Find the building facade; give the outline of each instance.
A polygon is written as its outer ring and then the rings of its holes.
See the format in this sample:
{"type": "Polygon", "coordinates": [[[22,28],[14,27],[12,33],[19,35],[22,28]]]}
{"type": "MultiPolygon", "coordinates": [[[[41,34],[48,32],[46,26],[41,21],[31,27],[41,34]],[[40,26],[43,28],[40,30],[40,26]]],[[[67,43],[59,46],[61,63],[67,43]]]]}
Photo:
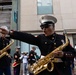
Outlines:
{"type": "Polygon", "coordinates": [[[0,0],[0,26],[6,25],[10,30],[11,24],[11,17],[12,5],[12,0],[0,0]]]}

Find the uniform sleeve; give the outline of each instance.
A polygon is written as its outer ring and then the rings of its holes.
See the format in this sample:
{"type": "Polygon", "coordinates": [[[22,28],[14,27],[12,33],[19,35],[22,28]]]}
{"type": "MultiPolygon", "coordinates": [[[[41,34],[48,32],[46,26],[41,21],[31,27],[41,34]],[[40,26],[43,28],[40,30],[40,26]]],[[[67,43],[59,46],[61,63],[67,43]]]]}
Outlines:
{"type": "Polygon", "coordinates": [[[74,57],[76,56],[76,52],[74,48],[69,44],[64,50],[64,54],[63,59],[69,61],[74,61],[74,57]]]}
{"type": "MultiPolygon", "coordinates": [[[[7,42],[9,46],[10,43],[10,39],[7,38],[7,42]]],[[[7,51],[7,52],[9,55],[11,51],[10,47],[7,51]]]]}
{"type": "Polygon", "coordinates": [[[34,36],[34,35],[22,32],[14,31],[13,30],[13,34],[10,34],[10,37],[14,39],[22,41],[30,44],[37,45],[38,45],[39,41],[39,38],[34,36]]]}

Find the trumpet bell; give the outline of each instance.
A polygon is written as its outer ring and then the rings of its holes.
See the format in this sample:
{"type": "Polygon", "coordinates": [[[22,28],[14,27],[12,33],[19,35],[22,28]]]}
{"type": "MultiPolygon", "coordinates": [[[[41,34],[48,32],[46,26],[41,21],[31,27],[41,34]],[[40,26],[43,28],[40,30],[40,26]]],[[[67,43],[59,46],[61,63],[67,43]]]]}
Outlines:
{"type": "Polygon", "coordinates": [[[18,62],[14,62],[12,65],[12,67],[15,67],[20,64],[18,62]]]}

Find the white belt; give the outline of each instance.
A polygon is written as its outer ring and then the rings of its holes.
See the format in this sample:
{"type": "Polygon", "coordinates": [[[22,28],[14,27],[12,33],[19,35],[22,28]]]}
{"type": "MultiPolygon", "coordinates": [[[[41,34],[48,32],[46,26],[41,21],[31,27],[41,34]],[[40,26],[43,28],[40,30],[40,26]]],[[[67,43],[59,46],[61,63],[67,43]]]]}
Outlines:
{"type": "Polygon", "coordinates": [[[54,62],[64,62],[60,59],[62,58],[54,58],[54,62]]]}
{"type": "MultiPolygon", "coordinates": [[[[55,58],[51,60],[54,62],[58,62],[56,63],[60,62],[64,62],[60,59],[62,58],[55,58]]],[[[40,59],[41,57],[41,59],[45,57],[46,56],[41,55],[40,59]]]]}

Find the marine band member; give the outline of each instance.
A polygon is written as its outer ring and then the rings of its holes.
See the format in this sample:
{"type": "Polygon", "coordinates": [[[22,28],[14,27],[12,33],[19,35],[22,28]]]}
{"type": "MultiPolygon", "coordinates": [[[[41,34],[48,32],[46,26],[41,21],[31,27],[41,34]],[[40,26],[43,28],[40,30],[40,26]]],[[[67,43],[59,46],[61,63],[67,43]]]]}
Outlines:
{"type": "MultiPolygon", "coordinates": [[[[41,52],[42,53],[40,54],[45,56],[51,52],[58,47],[63,44],[64,41],[65,43],[65,36],[64,35],[60,35],[55,32],[55,24],[57,21],[57,19],[53,16],[49,15],[45,15],[41,17],[40,21],[41,25],[40,26],[43,32],[43,34],[41,34],[36,37],[35,36],[31,34],[25,33],[19,31],[15,31],[13,30],[9,32],[8,32],[5,30],[1,28],[0,31],[1,33],[5,33],[10,35],[11,38],[25,42],[30,44],[38,46],[41,52]]],[[[45,70],[39,73],[38,75],[73,75],[71,74],[70,61],[74,60],[73,59],[75,54],[74,48],[71,47],[69,43],[68,46],[64,49],[61,51],[59,51],[55,53],[56,57],[60,58],[62,61],[63,62],[54,63],[55,67],[54,65],[54,70],[51,72],[47,72],[49,71],[45,70]],[[68,56],[69,54],[70,56],[71,57],[68,56]]]]}

